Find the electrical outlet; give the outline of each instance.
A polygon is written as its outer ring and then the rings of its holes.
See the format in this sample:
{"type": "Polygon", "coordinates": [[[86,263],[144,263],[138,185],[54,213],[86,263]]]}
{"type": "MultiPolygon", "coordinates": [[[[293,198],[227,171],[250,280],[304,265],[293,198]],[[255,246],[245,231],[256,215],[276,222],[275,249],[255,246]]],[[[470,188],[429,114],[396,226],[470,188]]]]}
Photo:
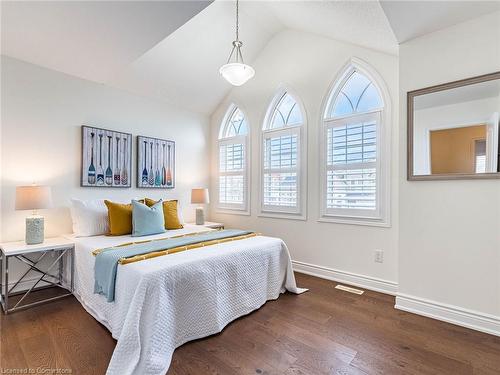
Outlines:
{"type": "Polygon", "coordinates": [[[383,250],[375,250],[374,253],[374,261],[378,263],[383,263],[384,259],[384,254],[383,250]]]}

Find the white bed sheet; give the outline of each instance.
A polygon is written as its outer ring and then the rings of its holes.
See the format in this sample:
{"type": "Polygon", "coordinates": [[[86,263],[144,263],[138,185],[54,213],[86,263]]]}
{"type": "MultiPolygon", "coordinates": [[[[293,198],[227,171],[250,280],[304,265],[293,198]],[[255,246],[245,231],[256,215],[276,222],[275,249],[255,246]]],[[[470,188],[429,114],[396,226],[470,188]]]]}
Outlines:
{"type": "Polygon", "coordinates": [[[94,249],[112,246],[131,241],[166,237],[208,230],[204,227],[187,225],[182,229],[157,235],[138,238],[129,236],[99,236],[75,238],[75,296],[89,313],[109,330],[114,338],[118,341],[107,371],[107,375],[164,375],[167,371],[175,348],[189,341],[220,332],[230,322],[257,309],[270,299],[276,299],[285,289],[298,294],[305,290],[296,287],[288,250],[282,239],[260,236],[206,247],[118,266],[114,302],[109,303],[104,296],[94,294],[94,266],[95,258],[91,253],[94,249]]]}

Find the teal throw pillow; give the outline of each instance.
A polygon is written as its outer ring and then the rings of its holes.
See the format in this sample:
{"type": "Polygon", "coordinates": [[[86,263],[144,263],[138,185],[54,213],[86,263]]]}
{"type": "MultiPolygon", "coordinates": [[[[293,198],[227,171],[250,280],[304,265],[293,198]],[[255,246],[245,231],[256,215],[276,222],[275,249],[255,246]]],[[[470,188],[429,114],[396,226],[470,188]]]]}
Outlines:
{"type": "Polygon", "coordinates": [[[163,202],[160,200],[150,207],[136,200],[132,200],[132,236],[143,236],[161,233],[165,232],[165,228],[163,208],[163,202]]]}

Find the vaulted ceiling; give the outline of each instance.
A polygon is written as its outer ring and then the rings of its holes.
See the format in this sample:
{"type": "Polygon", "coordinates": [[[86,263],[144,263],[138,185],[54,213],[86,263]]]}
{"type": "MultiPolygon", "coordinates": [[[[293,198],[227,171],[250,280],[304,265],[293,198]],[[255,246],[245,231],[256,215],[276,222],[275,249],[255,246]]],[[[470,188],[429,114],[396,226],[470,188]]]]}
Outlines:
{"type": "MultiPolygon", "coordinates": [[[[234,1],[213,1],[35,1],[30,2],[2,1],[2,40],[1,53],[5,55],[78,77],[126,90],[134,93],[167,101],[175,105],[209,115],[232,87],[218,75],[218,68],[226,61],[234,35],[235,10],[234,1]]],[[[286,29],[292,29],[324,36],[364,46],[390,54],[397,54],[399,41],[419,35],[422,31],[431,32],[442,26],[432,15],[425,12],[425,2],[406,8],[397,1],[386,2],[370,1],[240,1],[240,38],[244,41],[243,51],[246,62],[253,62],[259,53],[276,34],[286,29]],[[410,14],[418,11],[421,17],[412,21],[410,14]]],[[[464,13],[480,15],[469,8],[472,2],[446,18],[448,25],[463,21],[464,13]]],[[[482,4],[480,12],[487,12],[489,5],[482,4]]]]}
{"type": "Polygon", "coordinates": [[[205,1],[139,2],[105,1],[101,2],[87,1],[1,1],[1,50],[2,54],[75,76],[99,82],[105,82],[114,74],[135,60],[177,29],[210,3],[205,1]]]}
{"type": "Polygon", "coordinates": [[[409,1],[380,0],[380,4],[385,12],[396,37],[399,43],[436,31],[440,30],[467,20],[500,10],[500,1],[497,0],[489,1],[409,1]]]}

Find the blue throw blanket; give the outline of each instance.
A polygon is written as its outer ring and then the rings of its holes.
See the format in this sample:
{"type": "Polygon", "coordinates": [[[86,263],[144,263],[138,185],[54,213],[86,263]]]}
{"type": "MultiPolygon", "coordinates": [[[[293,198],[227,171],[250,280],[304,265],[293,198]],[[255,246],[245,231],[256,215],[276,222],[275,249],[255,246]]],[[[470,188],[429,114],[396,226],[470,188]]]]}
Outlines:
{"type": "Polygon", "coordinates": [[[114,301],[116,276],[118,261],[122,258],[126,258],[138,255],[142,255],[157,251],[166,250],[181,246],[191,245],[207,241],[216,240],[245,235],[252,233],[248,231],[232,229],[230,230],[223,230],[210,232],[175,238],[169,238],[138,243],[134,243],[124,246],[116,246],[100,249],[96,256],[94,270],[95,282],[94,289],[94,293],[106,295],[108,303],[114,301]]]}

